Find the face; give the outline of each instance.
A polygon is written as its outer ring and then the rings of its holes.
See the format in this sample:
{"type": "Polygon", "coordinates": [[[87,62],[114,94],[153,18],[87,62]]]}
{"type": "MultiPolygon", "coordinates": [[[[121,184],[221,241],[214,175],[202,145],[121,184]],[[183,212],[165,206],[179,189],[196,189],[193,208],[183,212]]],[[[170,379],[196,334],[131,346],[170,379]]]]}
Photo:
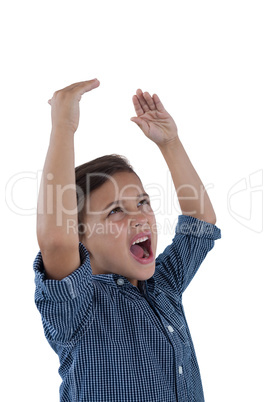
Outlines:
{"type": "Polygon", "coordinates": [[[157,242],[156,224],[155,217],[150,205],[149,197],[146,193],[139,178],[133,173],[125,172],[119,172],[114,175],[99,188],[93,191],[90,195],[87,206],[86,217],[83,228],[84,233],[81,240],[90,253],[90,258],[93,274],[104,274],[115,273],[126,277],[133,285],[137,286],[139,280],[141,281],[149,279],[154,273],[155,269],[155,258],[157,242]]]}

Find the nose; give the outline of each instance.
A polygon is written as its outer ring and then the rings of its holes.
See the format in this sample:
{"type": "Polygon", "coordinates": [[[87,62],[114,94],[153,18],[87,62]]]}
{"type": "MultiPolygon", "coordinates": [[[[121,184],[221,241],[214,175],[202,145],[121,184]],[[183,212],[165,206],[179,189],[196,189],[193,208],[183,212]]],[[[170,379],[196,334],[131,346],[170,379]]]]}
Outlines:
{"type": "Polygon", "coordinates": [[[136,216],[132,218],[131,226],[135,227],[142,226],[146,224],[148,224],[148,219],[144,214],[140,213],[136,215],[136,216]]]}

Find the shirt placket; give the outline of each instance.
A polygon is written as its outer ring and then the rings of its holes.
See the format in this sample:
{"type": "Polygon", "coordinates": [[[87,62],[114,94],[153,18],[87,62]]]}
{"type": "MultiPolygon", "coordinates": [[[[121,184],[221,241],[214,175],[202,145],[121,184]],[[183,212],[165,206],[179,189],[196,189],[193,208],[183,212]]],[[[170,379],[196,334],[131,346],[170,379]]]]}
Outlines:
{"type": "Polygon", "coordinates": [[[174,354],[174,376],[176,380],[176,391],[177,401],[191,401],[189,393],[190,389],[190,375],[189,371],[191,354],[189,341],[187,343],[187,336],[184,325],[176,325],[174,318],[174,309],[168,302],[167,304],[164,294],[159,294],[156,300],[157,302],[155,306],[151,298],[146,294],[146,298],[156,312],[160,320],[165,331],[165,334],[173,348],[174,354]],[[161,307],[161,313],[157,313],[158,307],[161,307]],[[165,303],[163,303],[164,299],[165,303]]]}

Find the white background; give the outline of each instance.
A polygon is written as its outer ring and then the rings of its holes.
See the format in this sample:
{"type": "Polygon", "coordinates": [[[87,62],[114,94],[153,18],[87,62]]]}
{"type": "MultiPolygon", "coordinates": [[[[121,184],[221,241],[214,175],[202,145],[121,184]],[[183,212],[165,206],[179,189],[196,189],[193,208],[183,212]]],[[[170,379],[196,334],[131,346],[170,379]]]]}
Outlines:
{"type": "MultiPolygon", "coordinates": [[[[35,211],[40,177],[48,145],[51,125],[49,99],[55,91],[75,82],[95,78],[100,79],[101,87],[83,96],[80,125],[75,135],[76,166],[103,154],[117,153],[127,156],[149,190],[156,182],[163,187],[163,200],[156,219],[163,228],[166,219],[173,223],[179,213],[176,205],[172,206],[174,195],[167,168],[157,148],[129,118],[135,115],[131,99],[137,88],[157,94],[177,124],[180,137],[195,167],[208,190],[217,215],[217,225],[222,231],[222,239],[218,240],[184,295],[184,306],[200,367],[206,402],[268,401],[267,380],[267,226],[263,209],[265,199],[267,168],[266,152],[268,91],[268,23],[267,2],[258,0],[193,1],[149,0],[121,1],[44,1],[7,1],[1,11],[1,190],[1,260],[1,401],[59,401],[58,390],[61,381],[58,372],[58,358],[45,339],[39,313],[34,304],[34,288],[33,260],[39,250],[35,232],[35,211]]],[[[173,233],[163,231],[159,234],[158,253],[172,240],[173,233]]]]}

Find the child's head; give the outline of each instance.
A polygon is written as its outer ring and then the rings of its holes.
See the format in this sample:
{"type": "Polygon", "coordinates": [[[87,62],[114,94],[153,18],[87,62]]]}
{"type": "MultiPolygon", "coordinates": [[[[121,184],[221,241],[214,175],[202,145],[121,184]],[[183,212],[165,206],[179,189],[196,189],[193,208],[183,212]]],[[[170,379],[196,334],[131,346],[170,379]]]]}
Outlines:
{"type": "Polygon", "coordinates": [[[136,286],[138,280],[146,280],[154,274],[157,238],[155,217],[150,205],[150,201],[138,176],[125,158],[117,155],[106,155],[75,168],[77,189],[78,211],[79,237],[90,253],[91,266],[94,274],[101,274],[116,273],[125,277],[136,286]]]}

